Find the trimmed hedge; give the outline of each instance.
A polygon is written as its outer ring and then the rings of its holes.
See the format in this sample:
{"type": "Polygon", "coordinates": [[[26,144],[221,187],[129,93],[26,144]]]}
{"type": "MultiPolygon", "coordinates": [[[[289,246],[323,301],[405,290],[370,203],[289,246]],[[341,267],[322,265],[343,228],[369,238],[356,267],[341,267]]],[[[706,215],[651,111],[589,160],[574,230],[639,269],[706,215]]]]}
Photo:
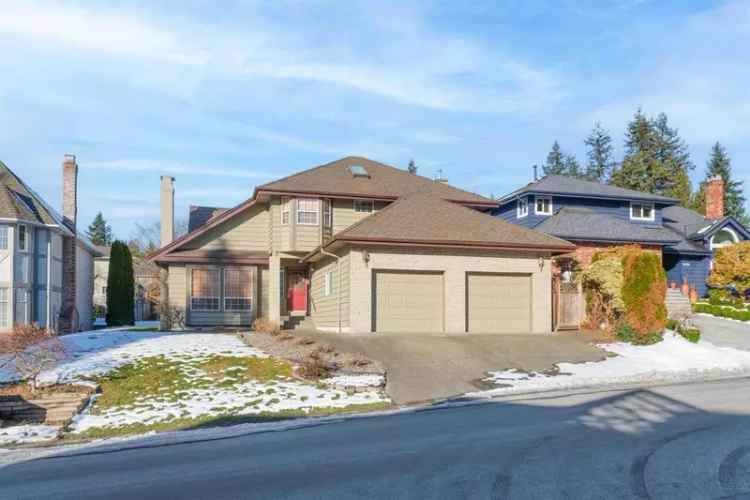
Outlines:
{"type": "Polygon", "coordinates": [[[668,319],[666,326],[667,328],[676,332],[684,338],[689,341],[693,343],[697,343],[700,339],[701,334],[699,329],[695,328],[690,328],[685,326],[679,321],[672,319],[668,319]]]}
{"type": "Polygon", "coordinates": [[[107,284],[107,308],[106,321],[108,326],[134,325],[134,277],[131,252],[126,244],[118,239],[112,245],[110,253],[109,270],[107,284]]]}
{"type": "Polygon", "coordinates": [[[732,307],[714,305],[702,303],[693,304],[693,312],[710,314],[719,317],[733,319],[745,322],[750,321],[750,310],[736,309],[732,307]]]}
{"type": "Polygon", "coordinates": [[[742,298],[734,296],[729,290],[721,289],[712,289],[708,291],[709,303],[716,306],[731,306],[739,309],[743,309],[748,307],[744,300],[742,298]]]}

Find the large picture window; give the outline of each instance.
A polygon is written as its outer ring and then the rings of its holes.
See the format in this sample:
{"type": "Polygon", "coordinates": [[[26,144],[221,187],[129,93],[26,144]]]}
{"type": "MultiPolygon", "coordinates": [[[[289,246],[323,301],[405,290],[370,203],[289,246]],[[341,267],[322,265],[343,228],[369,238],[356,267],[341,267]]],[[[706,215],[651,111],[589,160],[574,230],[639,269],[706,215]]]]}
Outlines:
{"type": "Polygon", "coordinates": [[[219,311],[220,307],[220,275],[218,269],[192,269],[191,280],[191,309],[194,311],[219,311]]]}
{"type": "Polygon", "coordinates": [[[226,268],[224,271],[224,306],[226,311],[246,311],[251,309],[252,287],[252,274],[250,269],[236,268],[226,268]]]}
{"type": "Polygon", "coordinates": [[[319,200],[312,198],[299,198],[297,201],[297,224],[302,225],[318,225],[319,221],[319,200]]]}

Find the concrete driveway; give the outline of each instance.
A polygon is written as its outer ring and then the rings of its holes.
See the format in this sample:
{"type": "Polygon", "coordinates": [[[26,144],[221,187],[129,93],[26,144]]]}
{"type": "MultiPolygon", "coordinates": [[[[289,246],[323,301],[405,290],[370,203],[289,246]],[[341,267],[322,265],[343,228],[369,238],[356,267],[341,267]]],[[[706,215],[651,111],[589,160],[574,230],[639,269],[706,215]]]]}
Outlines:
{"type": "Polygon", "coordinates": [[[715,345],[723,347],[729,347],[737,349],[750,351],[750,324],[736,322],[716,317],[700,315],[694,315],[692,318],[701,331],[701,338],[715,345]]]}
{"type": "Polygon", "coordinates": [[[381,361],[387,369],[387,391],[392,400],[399,404],[430,401],[491,387],[481,381],[487,371],[516,368],[527,371],[540,371],[552,368],[555,363],[597,361],[606,358],[603,351],[572,335],[492,335],[378,334],[358,335],[314,333],[314,335],[344,351],[361,352],[373,359],[381,361]]]}

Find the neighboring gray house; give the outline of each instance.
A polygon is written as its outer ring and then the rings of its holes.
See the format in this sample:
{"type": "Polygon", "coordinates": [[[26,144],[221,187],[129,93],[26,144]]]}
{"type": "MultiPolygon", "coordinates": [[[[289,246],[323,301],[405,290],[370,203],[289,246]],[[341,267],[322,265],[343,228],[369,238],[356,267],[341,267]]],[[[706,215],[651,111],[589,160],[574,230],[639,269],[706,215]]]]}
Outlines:
{"type": "Polygon", "coordinates": [[[73,155],[65,155],[63,163],[63,210],[61,215],[54,210],[11,170],[0,161],[0,331],[10,331],[15,324],[35,322],[62,333],[91,329],[92,323],[93,260],[98,253],[93,245],[76,231],[78,166],[73,155]]]}

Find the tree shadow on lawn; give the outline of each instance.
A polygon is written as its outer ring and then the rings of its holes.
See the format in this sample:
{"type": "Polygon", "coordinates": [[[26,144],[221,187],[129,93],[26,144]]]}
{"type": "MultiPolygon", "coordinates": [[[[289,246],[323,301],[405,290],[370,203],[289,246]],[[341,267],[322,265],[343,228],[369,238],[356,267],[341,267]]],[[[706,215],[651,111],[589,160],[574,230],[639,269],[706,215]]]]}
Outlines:
{"type": "MultiPolygon", "coordinates": [[[[24,481],[66,481],[91,474],[87,464],[93,464],[103,474],[138,474],[130,468],[120,471],[123,463],[146,459],[154,475],[161,466],[169,470],[174,462],[190,463],[195,471],[220,471],[248,467],[245,475],[228,477],[230,484],[261,497],[283,493],[291,497],[318,496],[333,491],[342,496],[356,496],[367,484],[367,496],[387,497],[574,498],[643,498],[732,497],[750,494],[750,417],[745,413],[706,411],[653,390],[633,390],[624,392],[553,398],[540,397],[516,401],[470,401],[464,406],[434,406],[412,411],[369,415],[342,421],[334,419],[310,419],[291,432],[276,432],[278,427],[243,426],[212,432],[205,427],[234,426],[239,423],[269,424],[294,418],[256,416],[245,418],[215,418],[190,427],[202,432],[176,433],[96,446],[0,468],[0,482],[9,486],[24,481]],[[282,469],[284,480],[274,476],[282,469]]],[[[185,481],[197,497],[209,486],[199,476],[174,478],[175,483],[185,481]]],[[[231,497],[233,489],[221,492],[231,497]]]]}

